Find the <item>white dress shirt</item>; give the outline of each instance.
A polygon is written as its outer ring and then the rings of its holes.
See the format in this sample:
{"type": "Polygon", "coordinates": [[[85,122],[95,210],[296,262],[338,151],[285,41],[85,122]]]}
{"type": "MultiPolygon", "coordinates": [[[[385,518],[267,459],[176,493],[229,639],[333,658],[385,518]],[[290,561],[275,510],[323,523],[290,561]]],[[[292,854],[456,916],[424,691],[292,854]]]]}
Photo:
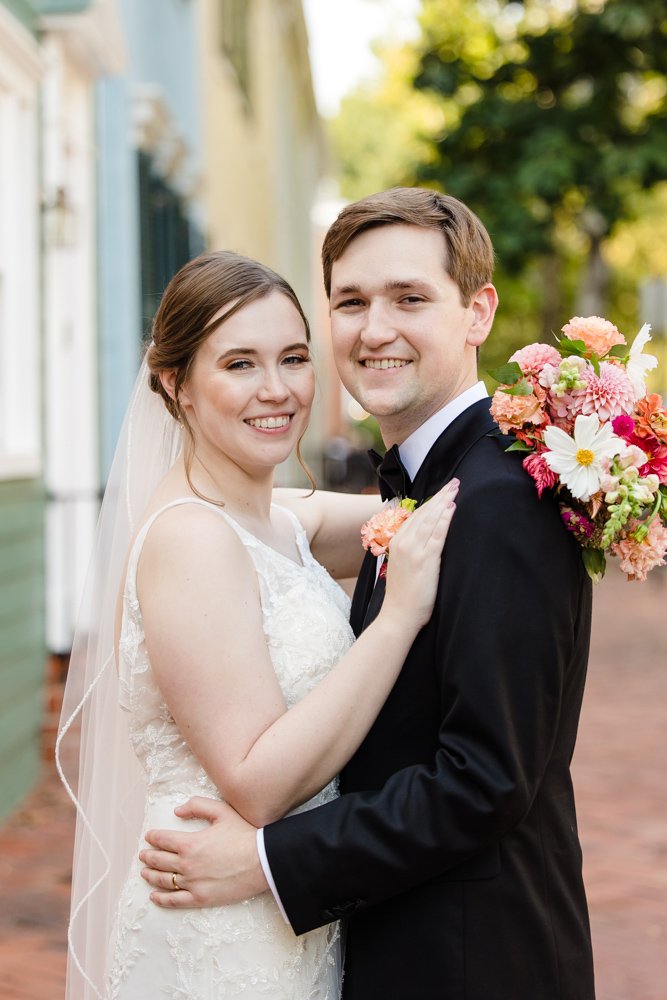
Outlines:
{"type": "MultiPolygon", "coordinates": [[[[434,443],[451,423],[463,412],[474,403],[489,396],[484,382],[479,381],[454,398],[429,418],[399,446],[400,457],[411,480],[414,480],[423,462],[434,443]]],[[[266,853],[263,828],[257,830],[256,841],[259,860],[268,884],[282,915],[288,924],[289,920],[283,906],[274,881],[266,853]]],[[[378,572],[383,558],[378,556],[378,572]]]]}

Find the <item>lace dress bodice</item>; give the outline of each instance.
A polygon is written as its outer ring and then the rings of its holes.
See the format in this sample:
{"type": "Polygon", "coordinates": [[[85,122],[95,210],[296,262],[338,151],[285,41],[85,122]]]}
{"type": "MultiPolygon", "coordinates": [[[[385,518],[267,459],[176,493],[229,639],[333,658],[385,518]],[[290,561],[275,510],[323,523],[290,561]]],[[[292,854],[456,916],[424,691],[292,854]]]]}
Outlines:
{"type": "MultiPolygon", "coordinates": [[[[173,806],[196,794],[220,799],[218,791],[182,737],[162,697],[151,668],[136,587],[137,566],[145,538],[156,518],[165,510],[180,503],[200,503],[225,519],[237,534],[251,558],[258,577],[265,640],[288,710],[313,688],[348,649],[354,638],[348,622],[349,598],[313,558],[302,526],[290,511],[285,512],[294,525],[300,564],[270,547],[234,521],[223,509],[201,500],[183,498],[156,512],[145,524],[133,544],[128,563],[119,646],[120,700],[128,715],[129,737],[146,776],[146,825],[193,830],[203,823],[179,821],[173,814],[173,806]]],[[[138,863],[131,871],[120,899],[115,940],[110,958],[109,999],[144,1000],[146,995],[203,1000],[232,996],[302,1000],[334,1000],[333,952],[338,946],[336,928],[323,928],[297,938],[286,924],[269,893],[236,906],[204,910],[164,911],[148,901],[148,889],[138,875],[138,863]],[[155,952],[156,924],[163,947],[155,952]],[[196,952],[198,973],[194,972],[192,955],[196,952]],[[144,937],[151,942],[149,950],[141,945],[144,937]],[[150,994],[142,994],[150,982],[150,994]]],[[[297,811],[329,801],[338,793],[334,780],[297,811]]]]}

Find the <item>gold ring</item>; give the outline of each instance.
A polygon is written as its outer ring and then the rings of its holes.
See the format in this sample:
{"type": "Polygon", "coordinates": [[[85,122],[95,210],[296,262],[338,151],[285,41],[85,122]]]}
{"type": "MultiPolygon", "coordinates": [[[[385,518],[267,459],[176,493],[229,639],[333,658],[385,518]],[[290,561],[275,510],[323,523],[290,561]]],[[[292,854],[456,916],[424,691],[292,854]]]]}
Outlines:
{"type": "Polygon", "coordinates": [[[172,882],[173,888],[176,892],[180,890],[180,886],[177,884],[176,879],[176,873],[172,873],[172,882]]]}

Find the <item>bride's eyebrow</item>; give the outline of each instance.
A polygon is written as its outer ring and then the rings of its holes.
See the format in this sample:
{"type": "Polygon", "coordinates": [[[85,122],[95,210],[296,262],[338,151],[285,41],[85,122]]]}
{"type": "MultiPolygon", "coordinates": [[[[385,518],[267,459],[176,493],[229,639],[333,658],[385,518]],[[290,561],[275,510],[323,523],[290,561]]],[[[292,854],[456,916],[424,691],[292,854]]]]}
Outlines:
{"type": "MultiPolygon", "coordinates": [[[[217,361],[223,361],[230,357],[241,355],[257,356],[259,352],[256,348],[244,347],[240,346],[238,347],[232,347],[218,356],[217,361]]],[[[285,353],[296,350],[309,350],[309,345],[305,342],[297,342],[292,344],[288,345],[281,349],[281,353],[285,353]]]]}
{"type": "Polygon", "coordinates": [[[256,356],[259,352],[253,348],[239,346],[231,348],[219,355],[217,359],[218,362],[223,361],[230,357],[239,355],[239,354],[256,356]]]}

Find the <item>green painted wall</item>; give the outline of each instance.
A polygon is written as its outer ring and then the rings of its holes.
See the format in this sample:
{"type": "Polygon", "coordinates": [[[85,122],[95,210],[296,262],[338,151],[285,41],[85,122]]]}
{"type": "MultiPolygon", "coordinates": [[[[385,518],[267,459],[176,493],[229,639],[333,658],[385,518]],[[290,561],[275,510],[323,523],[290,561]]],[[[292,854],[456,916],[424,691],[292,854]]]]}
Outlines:
{"type": "Polygon", "coordinates": [[[4,7],[12,15],[30,31],[34,33],[36,29],[36,19],[35,4],[29,0],[0,0],[0,6],[4,7]]]}
{"type": "Polygon", "coordinates": [[[40,15],[79,13],[86,10],[93,0],[0,0],[0,7],[3,7],[31,32],[35,34],[37,30],[37,20],[40,15]]]}
{"type": "Polygon", "coordinates": [[[41,482],[29,480],[17,482],[0,482],[0,819],[6,815],[30,789],[39,772],[43,713],[43,686],[45,666],[44,619],[44,499],[41,482]]]}
{"type": "Polygon", "coordinates": [[[78,13],[87,9],[91,4],[92,0],[31,0],[31,4],[39,14],[61,14],[78,13]]]}

